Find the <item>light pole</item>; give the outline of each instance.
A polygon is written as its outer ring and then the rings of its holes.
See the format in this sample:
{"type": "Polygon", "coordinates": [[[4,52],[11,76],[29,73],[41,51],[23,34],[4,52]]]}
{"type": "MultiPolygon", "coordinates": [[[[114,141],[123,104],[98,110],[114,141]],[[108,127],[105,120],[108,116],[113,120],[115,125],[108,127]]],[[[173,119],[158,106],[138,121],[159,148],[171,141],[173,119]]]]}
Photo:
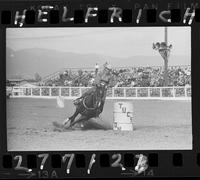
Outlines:
{"type": "Polygon", "coordinates": [[[168,78],[168,61],[170,53],[170,51],[172,47],[171,43],[168,47],[168,34],[167,29],[168,31],[167,27],[165,27],[164,40],[164,42],[158,43],[160,42],[154,43],[153,44],[153,48],[154,50],[158,50],[158,51],[162,57],[164,61],[164,86],[168,86],[169,81],[168,78]]]}

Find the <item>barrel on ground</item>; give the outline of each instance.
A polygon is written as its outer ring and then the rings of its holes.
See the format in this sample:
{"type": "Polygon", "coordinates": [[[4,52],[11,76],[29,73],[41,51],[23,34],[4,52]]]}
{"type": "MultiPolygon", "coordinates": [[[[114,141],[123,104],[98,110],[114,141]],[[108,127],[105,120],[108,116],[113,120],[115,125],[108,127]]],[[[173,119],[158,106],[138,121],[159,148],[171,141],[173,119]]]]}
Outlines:
{"type": "Polygon", "coordinates": [[[114,115],[113,130],[132,131],[133,129],[133,104],[130,102],[120,101],[122,102],[118,102],[114,103],[114,115]]]}

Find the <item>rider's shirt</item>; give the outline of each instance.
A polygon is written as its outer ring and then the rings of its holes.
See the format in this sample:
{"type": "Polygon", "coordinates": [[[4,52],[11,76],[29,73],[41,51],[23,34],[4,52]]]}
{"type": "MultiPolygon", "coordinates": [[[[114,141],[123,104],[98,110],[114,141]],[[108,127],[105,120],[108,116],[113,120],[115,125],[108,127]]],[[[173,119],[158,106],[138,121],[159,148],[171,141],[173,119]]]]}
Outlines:
{"type": "Polygon", "coordinates": [[[95,79],[95,84],[98,84],[102,81],[109,83],[110,83],[110,82],[112,79],[112,73],[108,70],[104,69],[104,70],[98,73],[95,79]]]}
{"type": "MultiPolygon", "coordinates": [[[[100,83],[102,80],[106,82],[108,82],[110,87],[114,86],[113,82],[114,83],[112,74],[110,70],[104,69],[104,70],[98,73],[95,79],[95,84],[100,84],[100,83]]],[[[91,93],[91,92],[95,92],[97,87],[95,86],[92,87],[84,93],[82,95],[80,98],[82,98],[91,93]]],[[[104,98],[105,100],[105,97],[104,98]]]]}

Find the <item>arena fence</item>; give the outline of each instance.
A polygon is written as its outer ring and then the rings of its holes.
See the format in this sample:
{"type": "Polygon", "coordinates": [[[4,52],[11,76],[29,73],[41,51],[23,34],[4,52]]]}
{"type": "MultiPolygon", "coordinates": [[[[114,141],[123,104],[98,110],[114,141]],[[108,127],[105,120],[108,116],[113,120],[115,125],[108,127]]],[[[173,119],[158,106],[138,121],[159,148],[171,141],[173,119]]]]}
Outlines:
{"type": "MultiPolygon", "coordinates": [[[[107,94],[107,99],[184,99],[191,99],[191,88],[190,86],[187,86],[183,87],[122,87],[112,88],[108,89],[107,94]]],[[[42,98],[55,98],[59,96],[62,96],[67,99],[72,99],[76,98],[80,96],[91,87],[51,87],[47,86],[31,87],[23,87],[19,86],[21,87],[13,87],[10,94],[10,97],[17,98],[21,97],[42,98]]]]}

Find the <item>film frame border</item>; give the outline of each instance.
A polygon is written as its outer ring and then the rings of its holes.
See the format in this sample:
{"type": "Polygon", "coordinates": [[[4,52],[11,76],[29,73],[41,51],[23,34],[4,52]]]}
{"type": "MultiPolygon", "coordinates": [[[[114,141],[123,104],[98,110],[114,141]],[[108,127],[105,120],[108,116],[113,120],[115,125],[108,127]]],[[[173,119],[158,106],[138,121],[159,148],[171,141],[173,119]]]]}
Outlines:
{"type": "MultiPolygon", "coordinates": [[[[42,178],[42,176],[51,178],[56,177],[81,177],[84,175],[88,175],[88,177],[130,177],[137,176],[132,170],[135,166],[137,161],[136,155],[143,154],[149,158],[149,171],[138,176],[152,176],[158,177],[169,176],[199,176],[200,160],[200,148],[198,142],[200,135],[198,128],[200,124],[198,121],[200,114],[198,110],[200,100],[198,94],[200,91],[198,75],[200,64],[197,59],[200,57],[200,53],[198,49],[200,46],[199,8],[197,8],[198,16],[190,25],[186,23],[180,22],[165,23],[159,20],[159,22],[155,22],[155,11],[151,9],[148,13],[153,14],[153,18],[150,17],[147,23],[145,18],[137,24],[130,21],[123,23],[117,21],[98,24],[98,20],[92,21],[77,23],[66,24],[60,23],[46,23],[24,24],[23,27],[103,27],[118,27],[122,26],[129,27],[141,26],[139,27],[151,26],[191,26],[192,52],[192,58],[191,62],[192,70],[192,121],[193,143],[193,150],[169,150],[165,151],[160,150],[122,151],[82,151],[64,152],[60,151],[56,152],[8,152],[7,149],[6,116],[6,110],[5,83],[5,72],[6,68],[5,63],[5,28],[10,27],[16,27],[13,22],[14,13],[19,10],[20,12],[31,5],[41,6],[41,1],[22,1],[16,2],[12,1],[10,5],[4,1],[0,9],[1,14],[5,9],[11,12],[11,24],[1,24],[0,31],[1,40],[0,51],[3,60],[0,67],[1,89],[1,109],[3,121],[1,121],[0,130],[0,141],[2,144],[0,150],[0,177],[12,177],[16,178],[29,177],[35,177],[42,178]],[[63,168],[64,166],[58,158],[66,154],[75,154],[75,160],[73,163],[69,174],[67,174],[63,168]],[[117,154],[121,154],[122,161],[121,162],[125,168],[129,168],[129,172],[127,174],[121,171],[121,167],[111,167],[115,159],[111,157],[117,154]],[[19,160],[21,155],[22,157],[22,162],[21,166],[27,167],[27,164],[30,168],[30,161],[34,161],[35,166],[33,166],[33,172],[28,173],[23,170],[14,170],[19,160]],[[38,156],[42,154],[48,154],[46,166],[46,171],[41,171],[39,164],[40,164],[38,156]],[[89,160],[95,154],[96,161],[93,165],[90,174],[87,173],[89,160]],[[133,162],[125,161],[129,156],[133,158],[133,162]],[[130,163],[134,167],[129,167],[130,163]],[[82,162],[84,158],[86,162],[82,162]],[[53,158],[54,162],[51,162],[53,158]]],[[[114,2],[114,6],[118,6],[126,10],[126,14],[130,14],[130,3],[139,2],[137,1],[113,1],[106,1],[101,2],[97,1],[92,2],[88,1],[75,0],[72,4],[75,12],[76,8],[80,14],[80,9],[85,9],[88,5],[97,6],[104,10],[114,2]]],[[[184,12],[184,1],[179,1],[177,6],[174,7],[171,13],[176,15],[178,11],[184,12]]],[[[158,11],[166,9],[168,2],[162,3],[157,0],[153,2],[159,2],[159,7],[158,11]]],[[[42,1],[42,5],[49,4],[56,4],[63,5],[63,1],[58,1],[52,2],[46,1],[42,1]]],[[[188,4],[193,3],[200,3],[199,1],[187,1],[188,4]]],[[[139,4],[145,4],[146,0],[142,0],[139,4]]],[[[176,21],[180,20],[181,15],[176,21]]],[[[156,20],[158,20],[158,16],[156,16],[156,20]]]]}

